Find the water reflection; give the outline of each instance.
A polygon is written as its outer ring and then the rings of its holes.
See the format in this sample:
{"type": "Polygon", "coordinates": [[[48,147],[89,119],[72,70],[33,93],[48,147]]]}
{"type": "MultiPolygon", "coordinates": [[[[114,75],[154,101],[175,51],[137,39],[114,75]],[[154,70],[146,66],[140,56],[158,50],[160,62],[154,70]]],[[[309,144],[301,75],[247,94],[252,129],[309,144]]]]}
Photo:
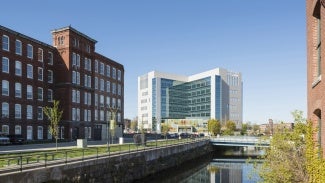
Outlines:
{"type": "MultiPolygon", "coordinates": [[[[210,182],[213,183],[229,182],[232,183],[251,183],[258,182],[260,179],[257,173],[254,168],[252,163],[247,163],[245,159],[212,159],[214,160],[207,165],[207,170],[210,174],[210,182]]],[[[187,182],[189,181],[184,181],[187,182]]]]}
{"type": "Polygon", "coordinates": [[[254,168],[253,163],[247,163],[245,159],[209,159],[209,161],[195,161],[197,164],[194,163],[175,168],[172,171],[162,172],[155,176],[139,181],[140,182],[157,182],[172,183],[176,182],[185,183],[250,183],[261,182],[258,174],[254,168]]]}

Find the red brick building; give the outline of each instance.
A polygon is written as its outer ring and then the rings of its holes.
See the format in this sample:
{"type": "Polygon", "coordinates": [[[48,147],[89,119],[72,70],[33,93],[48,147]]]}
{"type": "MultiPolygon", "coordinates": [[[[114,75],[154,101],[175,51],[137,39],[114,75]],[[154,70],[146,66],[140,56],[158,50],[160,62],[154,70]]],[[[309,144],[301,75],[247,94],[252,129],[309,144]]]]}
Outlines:
{"type": "Polygon", "coordinates": [[[43,107],[47,106],[51,106],[53,100],[59,100],[63,111],[63,118],[59,125],[59,138],[71,140],[78,138],[85,138],[98,140],[107,138],[106,129],[107,122],[111,117],[110,109],[116,109],[116,120],[118,125],[122,127],[124,115],[124,66],[106,57],[95,52],[95,40],[71,27],[66,27],[52,31],[53,42],[53,46],[47,44],[2,26],[0,26],[1,45],[0,56],[2,58],[1,73],[0,72],[2,92],[1,99],[1,111],[0,130],[5,133],[10,134],[20,134],[28,140],[44,140],[52,138],[48,131],[49,122],[43,112],[43,107]]]}
{"type": "Polygon", "coordinates": [[[318,127],[317,139],[323,148],[325,147],[325,126],[324,122],[325,116],[325,83],[324,81],[325,77],[323,76],[325,72],[325,62],[323,62],[325,55],[324,43],[325,41],[325,0],[306,0],[306,7],[307,29],[307,91],[308,113],[308,119],[312,120],[315,127],[318,127]]]}

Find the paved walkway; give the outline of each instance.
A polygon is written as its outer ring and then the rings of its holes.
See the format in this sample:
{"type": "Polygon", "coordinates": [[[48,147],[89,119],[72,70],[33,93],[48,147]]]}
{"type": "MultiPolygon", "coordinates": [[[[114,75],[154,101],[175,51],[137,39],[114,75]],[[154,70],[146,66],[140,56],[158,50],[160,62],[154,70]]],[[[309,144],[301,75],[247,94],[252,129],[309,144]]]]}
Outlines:
{"type": "MultiPolygon", "coordinates": [[[[39,151],[44,150],[55,149],[56,148],[56,144],[54,143],[47,143],[43,144],[30,144],[18,145],[14,145],[0,146],[0,154],[3,154],[11,152],[15,152],[34,151],[39,151]]],[[[77,147],[77,141],[73,141],[71,142],[64,142],[58,143],[58,148],[72,148],[77,147]]],[[[105,141],[89,141],[87,142],[87,146],[90,147],[102,145],[106,145],[107,143],[106,139],[105,141]]],[[[128,138],[124,138],[124,143],[129,143],[133,142],[133,139],[128,138]]],[[[116,139],[114,142],[115,144],[119,142],[116,139]]]]}

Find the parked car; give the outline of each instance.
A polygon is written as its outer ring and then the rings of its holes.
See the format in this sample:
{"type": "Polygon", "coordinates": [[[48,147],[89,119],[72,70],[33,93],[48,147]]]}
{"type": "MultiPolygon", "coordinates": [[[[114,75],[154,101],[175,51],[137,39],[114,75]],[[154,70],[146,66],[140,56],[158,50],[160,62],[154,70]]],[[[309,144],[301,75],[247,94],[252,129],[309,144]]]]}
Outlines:
{"type": "Polygon", "coordinates": [[[6,145],[10,144],[10,139],[6,136],[4,135],[6,134],[0,133],[0,145],[6,145]]]}
{"type": "Polygon", "coordinates": [[[25,140],[22,135],[9,135],[7,136],[9,139],[11,144],[22,144],[26,141],[25,140]]]}

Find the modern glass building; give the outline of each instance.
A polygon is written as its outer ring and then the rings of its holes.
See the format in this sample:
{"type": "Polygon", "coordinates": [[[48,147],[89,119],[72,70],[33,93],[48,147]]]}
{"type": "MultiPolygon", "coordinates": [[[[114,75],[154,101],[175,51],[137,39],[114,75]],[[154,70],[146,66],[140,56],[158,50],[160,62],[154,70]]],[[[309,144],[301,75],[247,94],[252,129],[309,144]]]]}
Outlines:
{"type": "Polygon", "coordinates": [[[160,133],[160,124],[171,119],[198,119],[207,121],[212,118],[217,119],[223,122],[230,120],[235,121],[237,128],[241,128],[242,118],[242,81],[240,73],[230,72],[224,69],[217,68],[212,70],[190,76],[183,76],[153,71],[142,76],[138,77],[138,109],[139,129],[143,128],[147,130],[160,133]]]}

